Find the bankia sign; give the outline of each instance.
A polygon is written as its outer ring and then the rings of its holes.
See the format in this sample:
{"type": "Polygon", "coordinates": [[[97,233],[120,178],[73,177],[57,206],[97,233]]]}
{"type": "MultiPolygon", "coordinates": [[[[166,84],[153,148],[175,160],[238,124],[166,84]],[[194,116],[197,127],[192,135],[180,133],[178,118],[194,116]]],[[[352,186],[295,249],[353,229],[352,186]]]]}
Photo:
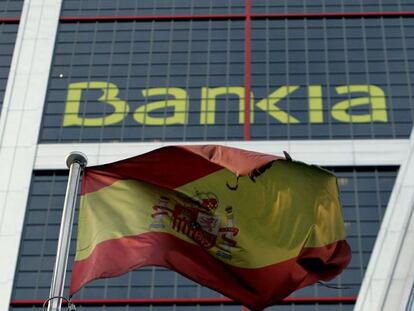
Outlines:
{"type": "MultiPolygon", "coordinates": [[[[163,98],[163,100],[157,99],[138,106],[135,110],[131,110],[131,106],[126,99],[121,97],[118,86],[113,83],[100,81],[73,83],[69,85],[63,121],[63,126],[91,126],[114,125],[120,123],[129,115],[139,124],[154,126],[165,125],[184,125],[189,124],[189,111],[199,111],[199,125],[215,125],[218,98],[236,97],[238,104],[238,123],[242,125],[245,121],[245,88],[240,86],[202,87],[200,101],[196,109],[189,109],[189,96],[186,90],[180,87],[152,88],[141,90],[141,94],[148,102],[152,98],[163,98]],[[105,113],[98,117],[89,117],[82,114],[81,106],[83,94],[90,90],[98,91],[99,95],[94,100],[99,104],[108,106],[105,113]],[[164,112],[169,109],[169,113],[164,112]]],[[[386,98],[384,92],[380,87],[373,85],[342,85],[334,88],[336,95],[344,97],[327,109],[323,102],[323,89],[321,85],[310,85],[305,87],[308,97],[305,104],[300,110],[307,112],[307,117],[303,119],[297,117],[291,109],[281,108],[281,104],[302,87],[298,85],[278,86],[265,98],[256,99],[251,91],[250,106],[251,121],[254,125],[254,115],[256,110],[263,112],[273,121],[283,124],[314,123],[326,123],[324,110],[329,109],[330,117],[338,122],[349,123],[388,122],[386,98]],[[352,112],[352,109],[359,110],[364,112],[352,112]]]]}
{"type": "Polygon", "coordinates": [[[251,139],[297,139],[388,138],[408,135],[403,130],[395,131],[397,123],[404,119],[403,115],[393,108],[392,103],[383,87],[371,84],[354,84],[327,86],[318,84],[306,85],[277,85],[267,91],[267,95],[263,96],[264,90],[252,88],[250,95],[250,110],[245,112],[245,88],[241,85],[188,88],[177,85],[166,87],[160,87],[127,89],[118,83],[94,80],[96,81],[80,81],[68,83],[64,98],[54,104],[55,114],[45,113],[41,137],[41,141],[65,140],[74,141],[119,141],[210,140],[243,139],[244,125],[249,114],[251,139]],[[60,136],[56,136],[56,128],[60,129],[60,136]],[[50,134],[54,128],[55,134],[50,134]],[[51,115],[55,116],[52,122],[51,115]]]}
{"type": "Polygon", "coordinates": [[[361,19],[274,20],[252,21],[250,70],[246,80],[245,34],[243,21],[203,21],[119,23],[100,23],[62,24],[58,34],[39,142],[164,141],[193,141],[244,140],[247,127],[251,140],[318,139],[352,139],[407,138],[411,132],[414,116],[412,51],[414,47],[413,23],[406,19],[387,18],[383,20],[373,19],[361,19]],[[249,108],[246,112],[246,84],[250,86],[249,108]]]}

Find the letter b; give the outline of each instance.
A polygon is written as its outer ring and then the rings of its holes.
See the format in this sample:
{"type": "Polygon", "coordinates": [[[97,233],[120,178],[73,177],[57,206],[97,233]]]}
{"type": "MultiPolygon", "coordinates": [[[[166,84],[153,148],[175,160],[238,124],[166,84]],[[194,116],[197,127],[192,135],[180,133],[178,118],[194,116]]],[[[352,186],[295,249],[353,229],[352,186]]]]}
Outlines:
{"type": "Polygon", "coordinates": [[[63,122],[63,126],[98,126],[115,124],[122,121],[129,111],[129,106],[127,102],[117,97],[119,90],[115,84],[109,82],[99,81],[93,81],[91,82],[78,82],[69,84],[64,116],[63,122]],[[79,115],[82,92],[88,89],[97,89],[102,91],[104,93],[96,100],[103,104],[109,104],[114,108],[114,112],[109,115],[103,117],[91,118],[83,117],[79,115]]]}

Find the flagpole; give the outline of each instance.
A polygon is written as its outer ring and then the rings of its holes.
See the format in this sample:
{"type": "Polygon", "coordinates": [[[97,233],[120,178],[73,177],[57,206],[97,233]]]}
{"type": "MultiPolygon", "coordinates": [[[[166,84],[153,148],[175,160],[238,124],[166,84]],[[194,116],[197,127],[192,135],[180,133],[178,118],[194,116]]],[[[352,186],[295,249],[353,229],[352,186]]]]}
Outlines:
{"type": "Polygon", "coordinates": [[[64,284],[67,265],[72,228],[76,202],[78,193],[78,187],[81,173],[83,169],[87,164],[87,157],[83,153],[76,151],[69,153],[66,159],[66,163],[69,170],[69,175],[63,208],[60,231],[59,235],[56,258],[54,269],[49,297],[48,311],[61,311],[62,297],[64,288],[64,284]]]}

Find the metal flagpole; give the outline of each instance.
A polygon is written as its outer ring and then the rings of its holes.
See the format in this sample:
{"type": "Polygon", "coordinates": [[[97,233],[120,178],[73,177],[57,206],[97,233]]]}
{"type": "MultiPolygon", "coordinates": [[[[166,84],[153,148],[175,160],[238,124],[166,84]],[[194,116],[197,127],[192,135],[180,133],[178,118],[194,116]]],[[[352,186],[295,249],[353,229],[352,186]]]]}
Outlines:
{"type": "Polygon", "coordinates": [[[76,151],[69,154],[66,159],[66,163],[69,169],[69,175],[63,209],[56,258],[54,269],[49,297],[48,311],[61,311],[62,298],[64,287],[65,276],[66,272],[73,221],[81,171],[87,164],[87,156],[80,152],[76,151]]]}

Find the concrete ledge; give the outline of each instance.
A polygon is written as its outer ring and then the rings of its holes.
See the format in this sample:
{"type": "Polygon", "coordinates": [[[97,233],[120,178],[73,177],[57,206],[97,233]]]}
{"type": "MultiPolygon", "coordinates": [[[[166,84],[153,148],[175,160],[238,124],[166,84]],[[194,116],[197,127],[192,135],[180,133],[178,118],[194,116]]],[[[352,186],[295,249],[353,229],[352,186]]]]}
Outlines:
{"type": "MultiPolygon", "coordinates": [[[[400,165],[409,148],[409,139],[405,140],[362,140],[284,141],[227,141],[199,142],[195,144],[218,144],[260,152],[278,155],[283,155],[283,151],[289,152],[293,159],[324,166],[351,166],[400,165]]],[[[65,158],[71,151],[81,151],[87,155],[89,166],[107,163],[141,154],[168,145],[183,145],[194,144],[190,142],[164,143],[158,142],[154,143],[115,143],[39,144],[34,168],[38,170],[57,169],[66,169],[65,158]]]]}

